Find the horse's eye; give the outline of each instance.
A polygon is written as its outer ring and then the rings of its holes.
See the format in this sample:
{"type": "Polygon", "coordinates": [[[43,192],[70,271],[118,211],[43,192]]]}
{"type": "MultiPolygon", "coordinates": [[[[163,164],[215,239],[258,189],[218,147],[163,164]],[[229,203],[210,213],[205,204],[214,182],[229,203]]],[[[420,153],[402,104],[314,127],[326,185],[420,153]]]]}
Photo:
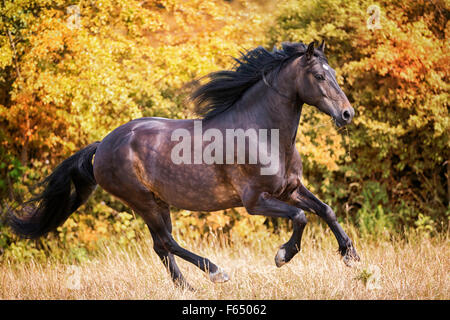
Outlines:
{"type": "Polygon", "coordinates": [[[317,74],[316,73],[315,78],[320,81],[325,80],[325,77],[321,74],[317,74]]]}

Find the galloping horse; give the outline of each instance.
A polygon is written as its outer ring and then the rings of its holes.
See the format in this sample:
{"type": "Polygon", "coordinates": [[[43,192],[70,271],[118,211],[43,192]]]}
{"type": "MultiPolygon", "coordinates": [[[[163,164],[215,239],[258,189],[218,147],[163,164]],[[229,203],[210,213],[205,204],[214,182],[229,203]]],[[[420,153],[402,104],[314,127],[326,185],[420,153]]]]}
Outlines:
{"type": "MultiPolygon", "coordinates": [[[[44,181],[45,190],[30,202],[36,203],[31,212],[21,217],[9,212],[9,224],[16,233],[29,238],[37,238],[58,227],[80,206],[87,200],[97,184],[129,206],[145,220],[153,239],[154,249],[167,268],[174,282],[189,287],[175,261],[174,255],[192,263],[208,274],[212,282],[223,282],[229,279],[226,273],[214,263],[183,248],[173,239],[169,205],[188,210],[213,211],[244,206],[249,214],[288,218],[293,221],[293,232],[289,241],[282,245],[275,256],[275,263],[279,267],[288,262],[300,251],[301,237],[307,221],[304,211],[312,212],[324,219],[336,237],[343,260],[347,264],[359,258],[350,239],[339,224],[332,209],[313,195],[302,183],[302,161],[294,145],[303,104],[307,103],[332,117],[339,127],[350,123],[354,115],[354,110],[336,80],[334,71],[324,55],[325,45],[323,41],[317,49],[313,43],[283,43],[281,48],[268,51],[261,47],[242,53],[232,70],[219,71],[208,75],[209,81],[197,88],[190,96],[203,119],[176,120],[160,118],[144,118],[133,120],[115,129],[102,140],[86,147],[62,162],[44,181]],[[222,134],[232,128],[277,130],[279,167],[276,173],[263,175],[259,171],[266,165],[259,162],[250,164],[234,162],[206,163],[175,163],[171,157],[177,142],[172,140],[172,134],[177,128],[195,136],[195,121],[200,121],[204,130],[213,129],[222,134]]],[[[248,155],[250,146],[246,145],[244,154],[248,155]]],[[[237,149],[231,155],[237,159],[237,149]]]]}

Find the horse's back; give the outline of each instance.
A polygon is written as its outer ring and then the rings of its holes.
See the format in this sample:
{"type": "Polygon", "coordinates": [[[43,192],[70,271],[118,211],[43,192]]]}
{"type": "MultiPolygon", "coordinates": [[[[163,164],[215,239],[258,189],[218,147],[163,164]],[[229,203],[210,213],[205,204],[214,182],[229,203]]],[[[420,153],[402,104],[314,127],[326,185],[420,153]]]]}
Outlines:
{"type": "Polygon", "coordinates": [[[141,118],[129,122],[117,128],[104,138],[97,150],[94,162],[94,175],[99,185],[109,192],[119,197],[124,194],[124,189],[145,190],[152,192],[162,200],[172,205],[183,209],[213,211],[241,205],[239,197],[228,181],[225,168],[203,164],[175,164],[171,158],[171,152],[178,141],[172,141],[172,133],[177,129],[185,129],[192,132],[194,120],[177,120],[161,118],[141,118]]]}

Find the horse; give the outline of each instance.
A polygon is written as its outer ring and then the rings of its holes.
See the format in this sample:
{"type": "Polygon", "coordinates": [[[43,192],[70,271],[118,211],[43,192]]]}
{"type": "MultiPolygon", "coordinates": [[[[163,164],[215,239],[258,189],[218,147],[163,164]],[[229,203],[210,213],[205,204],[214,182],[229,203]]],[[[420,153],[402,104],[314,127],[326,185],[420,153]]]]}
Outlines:
{"type": "MultiPolygon", "coordinates": [[[[181,247],[172,236],[170,206],[186,210],[210,212],[243,206],[249,214],[286,218],[292,220],[293,230],[290,239],[280,247],[275,256],[275,265],[280,267],[291,260],[300,250],[302,234],[307,223],[305,211],[316,214],[325,221],[336,237],[343,261],[348,265],[360,259],[351,240],[338,222],[334,211],[309,191],[302,183],[302,161],[295,144],[302,108],[305,103],[330,116],[338,127],[350,124],[355,112],[336,80],[334,69],[329,65],[325,53],[325,44],[323,40],[320,45],[286,42],[270,51],[260,46],[254,49],[242,52],[231,69],[214,72],[206,76],[207,81],[199,84],[189,96],[200,119],[171,119],[148,117],[133,120],[113,130],[100,142],[94,142],[66,159],[43,181],[45,191],[29,201],[32,205],[27,214],[21,215],[10,212],[8,222],[15,233],[28,238],[37,238],[57,228],[86,201],[97,185],[119,199],[144,219],[153,240],[153,248],[165,266],[175,284],[191,288],[175,262],[175,255],[192,263],[207,274],[212,282],[219,283],[229,280],[227,273],[208,259],[195,254],[181,247]],[[231,157],[234,162],[201,163],[177,163],[173,162],[173,150],[180,141],[172,138],[176,130],[196,136],[195,125],[200,121],[203,129],[225,134],[228,129],[254,129],[271,130],[270,138],[278,137],[277,151],[279,168],[272,174],[260,174],[267,165],[259,161],[255,163],[236,163],[239,149],[232,150],[231,157]]],[[[245,156],[250,156],[250,135],[243,138],[249,141],[244,147],[245,156]]],[[[207,141],[202,141],[201,147],[207,146],[207,141]]],[[[187,144],[196,147],[192,141],[187,144]]]]}

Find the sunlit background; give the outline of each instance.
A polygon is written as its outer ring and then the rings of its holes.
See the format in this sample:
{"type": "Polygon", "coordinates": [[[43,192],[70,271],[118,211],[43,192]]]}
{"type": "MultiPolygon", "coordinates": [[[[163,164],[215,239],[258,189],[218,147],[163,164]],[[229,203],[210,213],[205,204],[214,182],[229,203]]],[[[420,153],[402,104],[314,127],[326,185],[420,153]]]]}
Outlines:
{"type": "Polygon", "coordinates": [[[362,266],[346,272],[336,253],[337,246],[332,233],[310,213],[302,251],[285,269],[274,269],[273,256],[292,228],[288,221],[248,215],[242,208],[210,213],[172,210],[175,237],[180,244],[209,252],[219,264],[230,270],[232,284],[216,287],[201,276],[199,271],[182,262],[187,278],[206,291],[201,294],[174,291],[162,264],[152,251],[151,239],[143,221],[124,205],[99,188],[87,203],[54,232],[36,241],[19,239],[0,219],[0,298],[256,298],[450,298],[448,229],[450,188],[449,95],[449,2],[442,0],[373,1],[359,0],[264,1],[140,0],[35,0],[5,0],[0,6],[0,187],[1,216],[40,189],[35,185],[61,161],[88,144],[101,139],[118,126],[138,117],[192,118],[196,116],[186,98],[199,79],[210,72],[230,68],[239,52],[261,45],[269,49],[286,41],[325,41],[329,63],[336,71],[338,81],[356,111],[353,123],[344,129],[337,129],[330,118],[310,106],[304,106],[297,137],[297,147],[303,158],[305,184],[335,211],[363,258],[362,266]],[[81,280],[82,289],[72,290],[64,285],[67,266],[80,266],[87,278],[81,280]],[[381,269],[381,289],[367,290],[371,264],[381,269]]]}

